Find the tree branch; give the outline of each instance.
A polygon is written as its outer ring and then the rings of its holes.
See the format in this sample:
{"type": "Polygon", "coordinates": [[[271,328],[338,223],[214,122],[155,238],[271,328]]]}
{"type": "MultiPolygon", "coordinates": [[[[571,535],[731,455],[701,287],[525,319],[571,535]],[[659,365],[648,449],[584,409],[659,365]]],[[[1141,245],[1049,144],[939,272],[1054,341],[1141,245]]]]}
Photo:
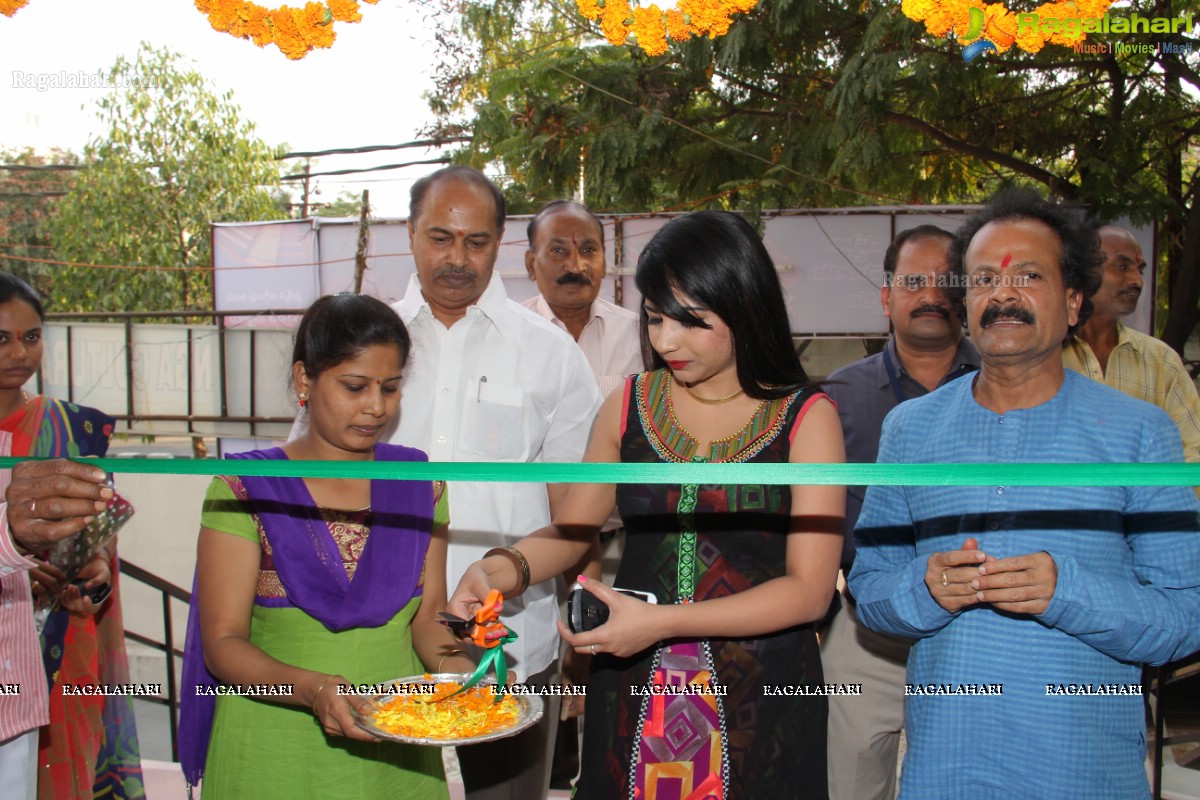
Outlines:
{"type": "Polygon", "coordinates": [[[1053,192],[1068,200],[1076,199],[1079,188],[1066,180],[1042,168],[1007,154],[969,143],[938,129],[926,121],[896,111],[888,110],[884,112],[886,120],[919,132],[939,142],[953,150],[1001,165],[1044,184],[1053,192]]]}

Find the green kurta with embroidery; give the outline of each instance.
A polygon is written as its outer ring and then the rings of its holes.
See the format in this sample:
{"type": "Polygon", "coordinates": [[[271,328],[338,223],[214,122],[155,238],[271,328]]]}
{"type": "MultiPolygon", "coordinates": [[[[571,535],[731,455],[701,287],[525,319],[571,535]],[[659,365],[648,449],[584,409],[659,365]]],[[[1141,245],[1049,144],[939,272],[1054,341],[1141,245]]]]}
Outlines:
{"type": "MultiPolygon", "coordinates": [[[[422,800],[448,797],[439,748],[402,745],[389,742],[372,743],[325,735],[311,709],[245,697],[220,696],[217,702],[203,785],[203,798],[388,798],[392,800],[422,800]]],[[[418,595],[381,628],[357,628],[335,633],[300,609],[253,606],[250,641],[277,660],[311,670],[344,676],[353,683],[377,683],[425,671],[413,647],[410,624],[422,599],[418,595]]],[[[263,551],[256,594],[267,597],[285,596],[273,567],[269,545],[239,494],[244,491],[235,477],[233,486],[217,477],[208,488],[201,525],[254,541],[263,551]]],[[[369,511],[321,510],[351,578],[369,534],[369,511]]],[[[449,515],[444,492],[438,492],[434,526],[446,524],[449,515]]]]}

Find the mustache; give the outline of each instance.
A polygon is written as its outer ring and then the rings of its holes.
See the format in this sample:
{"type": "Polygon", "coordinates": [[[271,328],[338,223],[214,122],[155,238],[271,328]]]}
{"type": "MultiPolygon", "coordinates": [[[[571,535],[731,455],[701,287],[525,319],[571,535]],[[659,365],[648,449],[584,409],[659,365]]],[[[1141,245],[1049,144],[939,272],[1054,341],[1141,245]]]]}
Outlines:
{"type": "Polygon", "coordinates": [[[584,286],[591,286],[591,281],[587,276],[582,273],[574,272],[567,272],[558,277],[555,282],[559,285],[578,284],[584,286]]]}
{"type": "Polygon", "coordinates": [[[928,313],[935,314],[947,320],[951,317],[949,310],[939,304],[929,303],[923,303],[912,311],[910,315],[913,318],[928,313]]]}
{"type": "Polygon", "coordinates": [[[446,267],[438,268],[434,271],[434,278],[450,275],[459,275],[468,276],[473,278],[477,277],[477,273],[468,267],[464,266],[450,266],[446,267]]]}
{"type": "Polygon", "coordinates": [[[1034,324],[1036,320],[1032,312],[1022,306],[1014,305],[990,306],[981,314],[980,323],[981,327],[986,327],[1001,319],[1013,319],[1028,324],[1034,324]]]}

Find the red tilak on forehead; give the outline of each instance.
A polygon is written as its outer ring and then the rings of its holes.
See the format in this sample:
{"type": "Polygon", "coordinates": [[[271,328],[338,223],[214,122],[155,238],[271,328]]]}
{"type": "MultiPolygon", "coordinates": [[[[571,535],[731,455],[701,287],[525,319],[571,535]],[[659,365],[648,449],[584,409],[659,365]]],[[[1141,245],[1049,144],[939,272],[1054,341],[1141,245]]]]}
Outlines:
{"type": "Polygon", "coordinates": [[[1001,269],[1005,269],[1009,265],[1012,260],[1011,254],[1006,254],[1001,263],[1000,266],[1001,269]]]}

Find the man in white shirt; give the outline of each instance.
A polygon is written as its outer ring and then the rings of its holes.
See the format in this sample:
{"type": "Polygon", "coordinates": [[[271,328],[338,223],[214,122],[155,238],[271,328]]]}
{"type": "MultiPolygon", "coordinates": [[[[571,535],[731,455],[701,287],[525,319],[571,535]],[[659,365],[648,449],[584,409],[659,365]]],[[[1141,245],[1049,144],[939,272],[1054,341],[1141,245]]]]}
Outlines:
{"type": "Polygon", "coordinates": [[[525,255],[525,265],[530,278],[537,283],[540,294],[522,303],[571,335],[583,351],[604,396],[623,384],[624,378],[643,370],[638,314],[598,297],[606,269],[603,225],[585,205],[571,201],[561,200],[547,204],[530,222],[527,229],[529,248],[525,255]]]}
{"type": "MultiPolygon", "coordinates": [[[[585,356],[604,397],[622,386],[627,376],[643,371],[639,314],[597,297],[606,271],[603,224],[584,204],[560,199],[543,207],[530,221],[526,229],[529,246],[524,258],[528,276],[538,284],[539,294],[521,303],[525,306],[573,337],[585,356]]],[[[568,789],[578,772],[577,716],[583,712],[583,697],[565,697],[563,701],[563,723],[557,735],[552,787],[568,789]]],[[[564,683],[582,684],[586,679],[590,658],[567,647],[563,660],[564,683]]],[[[576,573],[598,580],[602,578],[600,545],[595,542],[580,564],[563,576],[570,586],[576,573]]],[[[621,528],[621,520],[615,510],[600,535],[611,553],[619,553],[623,538],[613,542],[621,528]]]]}
{"type": "MultiPolygon", "coordinates": [[[[493,270],[506,219],[503,195],[480,171],[455,165],[421,179],[412,188],[408,229],[417,271],[396,309],[413,337],[413,353],[404,373],[399,421],[388,440],[427,450],[431,461],[580,462],[600,396],[583,354],[566,333],[509,299],[493,270]]],[[[552,507],[567,487],[530,483],[452,483],[449,488],[451,538],[448,556],[448,586],[455,586],[465,569],[492,548],[509,545],[550,521],[552,507]]],[[[546,796],[558,705],[551,703],[540,724],[514,738],[457,749],[468,798],[528,800],[546,796]]],[[[521,597],[506,599],[503,621],[519,638],[507,651],[522,682],[544,683],[554,676],[559,640],[554,624],[558,609],[553,581],[531,586],[521,597]]]]}

